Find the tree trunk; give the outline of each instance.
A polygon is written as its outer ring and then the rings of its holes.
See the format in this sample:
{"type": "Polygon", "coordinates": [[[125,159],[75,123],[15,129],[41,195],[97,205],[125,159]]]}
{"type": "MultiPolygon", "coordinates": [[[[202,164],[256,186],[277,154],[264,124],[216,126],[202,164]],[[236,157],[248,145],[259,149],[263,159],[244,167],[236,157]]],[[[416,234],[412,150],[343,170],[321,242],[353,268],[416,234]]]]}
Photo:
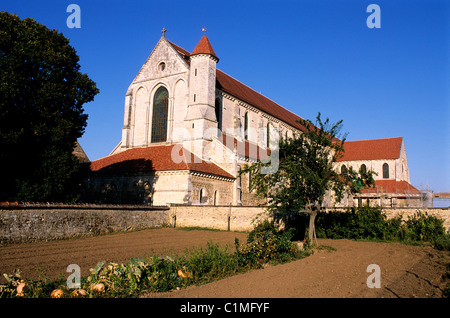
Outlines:
{"type": "Polygon", "coordinates": [[[310,208],[310,212],[309,231],[309,241],[313,246],[317,246],[318,244],[316,236],[315,227],[315,219],[317,215],[317,210],[310,208]]]}

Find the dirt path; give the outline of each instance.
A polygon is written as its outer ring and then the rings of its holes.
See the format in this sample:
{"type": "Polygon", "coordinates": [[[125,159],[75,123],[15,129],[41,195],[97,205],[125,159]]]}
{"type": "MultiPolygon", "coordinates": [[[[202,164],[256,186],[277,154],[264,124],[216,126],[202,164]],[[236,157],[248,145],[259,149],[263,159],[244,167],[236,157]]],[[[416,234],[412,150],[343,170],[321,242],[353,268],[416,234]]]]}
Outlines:
{"type": "MultiPolygon", "coordinates": [[[[211,298],[250,298],[353,297],[441,297],[445,284],[441,277],[446,272],[450,257],[449,253],[440,253],[429,247],[408,246],[396,243],[357,242],[348,240],[319,240],[321,244],[334,247],[336,251],[322,250],[307,258],[286,264],[268,267],[231,277],[202,286],[192,286],[182,290],[165,293],[144,295],[145,297],[188,298],[202,297],[211,298]],[[381,270],[381,288],[369,289],[366,283],[368,277],[371,273],[366,272],[369,264],[378,264],[381,270]]],[[[36,267],[41,266],[47,268],[47,275],[52,278],[57,278],[59,274],[66,275],[65,271],[68,264],[77,264],[81,267],[82,275],[88,275],[88,269],[101,260],[122,263],[126,263],[132,257],[145,257],[155,253],[162,256],[177,253],[183,253],[185,249],[197,246],[205,246],[209,240],[222,245],[234,246],[234,238],[238,237],[242,242],[247,236],[243,233],[202,231],[184,231],[172,229],[153,229],[135,232],[115,234],[98,237],[59,241],[0,246],[0,273],[12,273],[14,268],[20,268],[27,279],[36,274],[36,267]]]]}

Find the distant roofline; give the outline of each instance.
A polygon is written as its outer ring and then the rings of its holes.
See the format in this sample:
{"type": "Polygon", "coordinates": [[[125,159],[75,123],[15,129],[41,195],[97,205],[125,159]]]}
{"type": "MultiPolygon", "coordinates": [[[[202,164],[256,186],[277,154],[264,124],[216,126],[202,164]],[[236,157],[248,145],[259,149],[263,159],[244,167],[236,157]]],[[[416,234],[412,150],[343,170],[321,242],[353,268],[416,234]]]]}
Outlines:
{"type": "Polygon", "coordinates": [[[351,140],[353,141],[346,140],[345,143],[357,142],[361,142],[376,141],[392,139],[396,139],[400,138],[403,139],[402,135],[397,137],[380,138],[375,139],[371,139],[357,140],[351,140]]]}
{"type": "Polygon", "coordinates": [[[391,137],[389,138],[384,138],[363,140],[345,141],[344,144],[344,152],[343,157],[339,158],[336,162],[358,161],[371,160],[395,160],[400,158],[403,141],[403,137],[391,137]],[[365,146],[363,151],[360,147],[365,146]]]}

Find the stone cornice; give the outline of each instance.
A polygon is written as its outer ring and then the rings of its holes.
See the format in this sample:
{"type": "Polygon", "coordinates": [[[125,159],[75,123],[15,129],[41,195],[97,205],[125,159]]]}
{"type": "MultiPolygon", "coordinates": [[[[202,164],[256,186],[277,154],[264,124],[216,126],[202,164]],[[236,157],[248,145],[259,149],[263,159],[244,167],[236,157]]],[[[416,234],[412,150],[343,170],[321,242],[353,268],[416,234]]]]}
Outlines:
{"type": "Polygon", "coordinates": [[[229,182],[234,182],[235,179],[211,174],[202,172],[194,171],[190,171],[190,175],[195,176],[203,177],[212,179],[224,181],[229,182]]]}

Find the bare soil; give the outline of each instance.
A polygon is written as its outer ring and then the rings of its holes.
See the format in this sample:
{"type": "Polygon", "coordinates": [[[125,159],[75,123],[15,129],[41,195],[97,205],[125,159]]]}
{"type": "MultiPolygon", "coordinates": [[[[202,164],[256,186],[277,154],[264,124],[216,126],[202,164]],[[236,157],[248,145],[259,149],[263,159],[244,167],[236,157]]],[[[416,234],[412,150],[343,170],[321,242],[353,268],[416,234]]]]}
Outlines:
{"type": "MultiPolygon", "coordinates": [[[[350,298],[394,298],[398,297],[405,298],[441,298],[449,280],[448,275],[450,268],[450,253],[437,251],[429,246],[410,246],[397,243],[360,242],[348,240],[319,240],[320,244],[332,247],[336,250],[323,249],[306,258],[285,264],[269,266],[200,286],[194,286],[166,293],[148,293],[143,297],[186,298],[297,298],[317,297],[350,298]],[[381,288],[367,288],[367,279],[373,272],[367,272],[367,267],[371,264],[378,264],[381,270],[381,288]]],[[[41,242],[6,245],[0,245],[0,273],[12,273],[15,268],[19,268],[25,278],[36,279],[39,273],[36,269],[42,268],[48,278],[57,278],[61,275],[68,276],[66,269],[69,264],[79,264],[83,275],[88,275],[88,270],[102,260],[109,262],[126,263],[133,257],[149,257],[156,254],[163,256],[183,253],[187,249],[198,246],[206,246],[208,241],[233,247],[235,236],[244,242],[248,234],[242,233],[195,230],[191,231],[163,228],[60,241],[41,242]]]]}
{"type": "Polygon", "coordinates": [[[190,231],[168,228],[159,228],[128,232],[92,237],[54,241],[0,245],[0,275],[4,273],[12,273],[15,268],[21,269],[22,277],[33,279],[38,278],[43,269],[46,276],[52,279],[57,279],[61,274],[66,277],[71,274],[66,273],[67,265],[76,264],[80,266],[82,276],[89,276],[89,269],[94,267],[100,261],[120,263],[127,263],[131,258],[136,257],[144,258],[156,255],[164,256],[184,253],[187,249],[206,246],[209,240],[220,245],[234,247],[235,236],[241,240],[246,240],[247,234],[241,233],[201,230],[194,230],[190,231]]]}

